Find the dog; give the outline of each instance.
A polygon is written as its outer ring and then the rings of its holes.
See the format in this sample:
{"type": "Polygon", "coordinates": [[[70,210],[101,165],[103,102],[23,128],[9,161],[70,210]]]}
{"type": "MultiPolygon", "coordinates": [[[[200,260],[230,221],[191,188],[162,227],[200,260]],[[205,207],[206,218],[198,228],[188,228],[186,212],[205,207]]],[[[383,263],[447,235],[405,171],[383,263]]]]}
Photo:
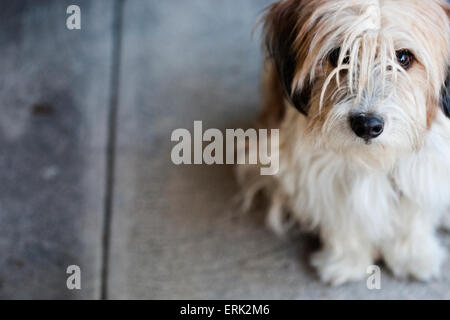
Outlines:
{"type": "Polygon", "coordinates": [[[450,40],[449,5],[443,0],[281,0],[268,7],[263,18],[263,29],[266,58],[263,80],[265,97],[259,127],[279,128],[280,134],[277,150],[280,160],[280,171],[271,177],[259,175],[258,166],[239,166],[236,172],[243,189],[243,198],[249,204],[260,190],[269,199],[267,221],[276,232],[283,233],[294,223],[318,233],[323,247],[311,256],[311,264],[317,269],[320,280],[333,286],[367,278],[366,269],[381,258],[396,277],[428,281],[438,277],[447,252],[439,243],[436,232],[442,218],[450,208],[450,101],[449,75],[450,40]]]}

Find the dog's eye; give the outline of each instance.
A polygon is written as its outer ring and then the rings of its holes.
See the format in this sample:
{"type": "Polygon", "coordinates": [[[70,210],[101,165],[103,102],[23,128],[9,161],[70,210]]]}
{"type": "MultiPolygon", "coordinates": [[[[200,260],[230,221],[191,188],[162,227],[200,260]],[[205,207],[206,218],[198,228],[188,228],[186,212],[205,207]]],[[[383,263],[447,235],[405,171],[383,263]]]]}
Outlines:
{"type": "MultiPolygon", "coordinates": [[[[330,52],[328,57],[330,62],[332,66],[336,68],[338,65],[340,53],[340,47],[336,48],[334,50],[330,52]]],[[[343,61],[343,64],[348,64],[349,62],[349,58],[350,57],[346,56],[343,61]]]]}
{"type": "Polygon", "coordinates": [[[408,50],[400,50],[396,52],[397,58],[398,63],[402,66],[402,68],[406,70],[410,68],[414,62],[415,58],[413,53],[408,50]]]}

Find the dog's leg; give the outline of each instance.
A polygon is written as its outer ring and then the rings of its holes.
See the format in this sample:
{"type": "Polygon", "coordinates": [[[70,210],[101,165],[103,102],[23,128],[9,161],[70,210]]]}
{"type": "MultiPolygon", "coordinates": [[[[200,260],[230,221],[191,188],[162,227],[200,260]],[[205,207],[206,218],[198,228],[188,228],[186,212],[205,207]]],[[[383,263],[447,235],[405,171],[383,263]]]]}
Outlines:
{"type": "Polygon", "coordinates": [[[349,282],[363,280],[366,276],[367,269],[373,262],[373,251],[370,244],[358,237],[358,233],[337,232],[332,234],[327,232],[326,237],[322,237],[324,244],[322,250],[314,254],[312,258],[311,263],[318,271],[320,279],[324,282],[331,285],[336,286],[349,282]]]}
{"type": "Polygon", "coordinates": [[[440,270],[445,257],[445,250],[441,247],[435,234],[434,225],[432,221],[431,214],[421,212],[406,200],[404,199],[398,216],[400,219],[394,231],[394,239],[390,239],[383,244],[382,251],[385,261],[395,275],[403,278],[411,276],[420,281],[428,281],[439,276],[440,270]]]}

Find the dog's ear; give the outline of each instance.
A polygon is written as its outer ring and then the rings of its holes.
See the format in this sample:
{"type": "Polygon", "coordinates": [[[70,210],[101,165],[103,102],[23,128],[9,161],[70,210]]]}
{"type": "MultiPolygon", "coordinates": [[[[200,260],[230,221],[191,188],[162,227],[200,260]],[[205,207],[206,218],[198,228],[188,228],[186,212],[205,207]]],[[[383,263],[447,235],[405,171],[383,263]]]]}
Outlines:
{"type": "Polygon", "coordinates": [[[281,0],[268,8],[265,18],[264,27],[266,47],[269,57],[273,59],[277,69],[278,75],[284,89],[285,94],[293,105],[304,115],[308,115],[309,103],[311,95],[311,86],[307,82],[300,91],[295,89],[293,82],[297,65],[297,58],[293,47],[296,36],[296,29],[298,21],[300,6],[300,0],[281,0]]]}
{"type": "Polygon", "coordinates": [[[445,115],[450,118],[450,67],[447,73],[447,78],[444,85],[442,89],[441,102],[443,110],[445,115]]]}
{"type": "MultiPolygon", "coordinates": [[[[441,103],[442,109],[445,115],[450,118],[450,65],[447,69],[447,77],[445,82],[442,88],[441,99],[441,103]]],[[[450,19],[450,1],[446,1],[446,2],[441,3],[441,5],[446,13],[449,19],[450,19]]]]}

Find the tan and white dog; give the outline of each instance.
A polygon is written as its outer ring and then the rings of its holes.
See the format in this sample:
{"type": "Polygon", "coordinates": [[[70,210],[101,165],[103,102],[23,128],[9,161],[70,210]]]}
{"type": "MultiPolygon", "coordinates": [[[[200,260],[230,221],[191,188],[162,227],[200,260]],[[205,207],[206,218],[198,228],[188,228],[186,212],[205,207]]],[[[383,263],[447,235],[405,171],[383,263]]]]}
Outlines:
{"type": "Polygon", "coordinates": [[[238,176],[245,189],[244,195],[249,201],[258,190],[264,190],[271,204],[267,220],[276,231],[283,232],[287,216],[319,233],[324,247],[311,258],[322,281],[336,285],[365,278],[367,267],[381,257],[396,276],[414,278],[426,281],[438,276],[447,251],[439,243],[435,233],[441,219],[450,206],[450,121],[447,117],[450,111],[447,85],[450,51],[450,29],[447,2],[437,0],[281,0],[269,7],[264,18],[267,59],[264,81],[266,97],[261,126],[281,129],[278,147],[280,170],[274,177],[260,176],[257,166],[239,166],[238,176]]]}

